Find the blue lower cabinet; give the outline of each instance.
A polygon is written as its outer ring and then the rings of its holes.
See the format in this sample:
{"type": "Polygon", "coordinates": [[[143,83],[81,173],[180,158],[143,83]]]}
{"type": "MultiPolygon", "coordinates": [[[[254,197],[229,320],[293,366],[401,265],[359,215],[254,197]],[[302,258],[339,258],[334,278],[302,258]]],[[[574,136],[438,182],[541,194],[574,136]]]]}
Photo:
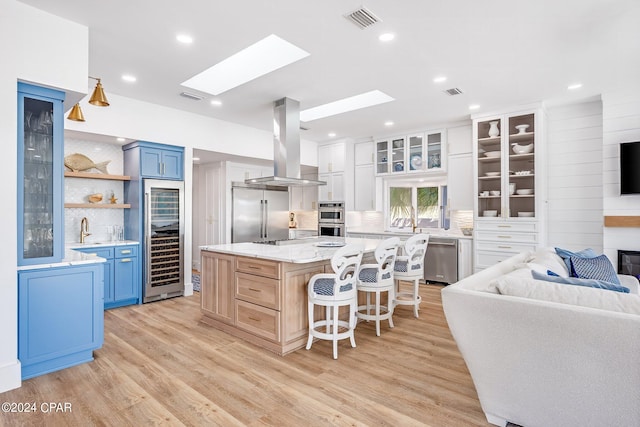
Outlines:
{"type": "Polygon", "coordinates": [[[74,249],[82,252],[95,254],[108,260],[104,265],[104,308],[107,309],[140,303],[141,281],[139,270],[138,245],[126,245],[124,246],[114,246],[94,248],[82,248],[74,249]]]}
{"type": "Polygon", "coordinates": [[[83,363],[93,360],[93,350],[102,347],[104,333],[103,272],[104,268],[101,263],[18,271],[18,354],[21,364],[23,380],[83,363]]]}

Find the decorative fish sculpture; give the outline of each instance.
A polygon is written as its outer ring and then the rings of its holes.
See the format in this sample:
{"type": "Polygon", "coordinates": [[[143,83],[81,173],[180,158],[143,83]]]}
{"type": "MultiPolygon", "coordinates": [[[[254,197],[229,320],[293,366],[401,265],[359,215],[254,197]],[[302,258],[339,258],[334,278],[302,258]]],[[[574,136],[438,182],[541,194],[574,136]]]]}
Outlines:
{"type": "Polygon", "coordinates": [[[105,174],[108,174],[107,166],[110,162],[110,160],[102,162],[97,164],[95,163],[85,155],[77,153],[75,153],[64,157],[64,166],[74,172],[85,171],[92,169],[96,169],[105,174]]]}

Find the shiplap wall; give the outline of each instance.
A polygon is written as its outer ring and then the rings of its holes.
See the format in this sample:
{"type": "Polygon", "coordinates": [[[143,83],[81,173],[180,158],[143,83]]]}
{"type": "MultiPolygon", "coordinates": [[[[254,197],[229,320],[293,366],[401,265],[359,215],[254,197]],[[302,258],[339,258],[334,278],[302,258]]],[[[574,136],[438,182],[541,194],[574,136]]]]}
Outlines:
{"type": "MultiPolygon", "coordinates": [[[[603,149],[602,153],[603,161],[603,172],[604,192],[603,196],[604,208],[604,215],[621,215],[636,216],[640,215],[640,195],[620,195],[619,181],[619,143],[623,142],[640,141],[640,85],[634,88],[625,87],[624,90],[603,94],[603,149]]],[[[617,260],[617,250],[640,250],[640,228],[628,228],[606,227],[603,234],[604,238],[604,252],[615,264],[617,260]]]]}
{"type": "Polygon", "coordinates": [[[583,249],[588,246],[601,253],[603,247],[603,187],[602,130],[603,117],[602,103],[599,99],[590,101],[548,108],[548,143],[547,147],[548,199],[548,211],[547,242],[549,246],[555,246],[571,249],[583,249]]]}

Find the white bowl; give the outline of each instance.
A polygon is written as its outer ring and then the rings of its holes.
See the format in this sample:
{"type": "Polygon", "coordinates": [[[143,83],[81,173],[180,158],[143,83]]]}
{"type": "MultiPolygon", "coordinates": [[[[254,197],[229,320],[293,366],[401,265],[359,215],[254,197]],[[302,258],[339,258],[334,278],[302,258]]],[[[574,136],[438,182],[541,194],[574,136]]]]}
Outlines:
{"type": "Polygon", "coordinates": [[[496,217],[497,215],[497,210],[486,210],[484,211],[483,212],[483,216],[486,217],[496,217]]]}
{"type": "Polygon", "coordinates": [[[485,156],[491,158],[498,158],[501,156],[501,152],[499,151],[489,151],[484,153],[485,156]]]}
{"type": "Polygon", "coordinates": [[[529,127],[529,125],[527,124],[521,124],[523,125],[518,125],[514,127],[519,131],[520,134],[525,133],[526,133],[526,131],[529,127]]]}
{"type": "Polygon", "coordinates": [[[518,217],[534,217],[534,212],[518,212],[518,217]]]}
{"type": "Polygon", "coordinates": [[[500,172],[487,172],[484,174],[488,177],[496,177],[500,175],[500,172]]]}
{"type": "Polygon", "coordinates": [[[516,194],[521,195],[529,195],[533,194],[533,189],[518,189],[517,191],[516,189],[516,194]]]}
{"type": "Polygon", "coordinates": [[[520,145],[516,143],[512,143],[512,148],[515,154],[524,154],[531,153],[533,150],[533,143],[526,145],[520,145]]]}
{"type": "Polygon", "coordinates": [[[491,190],[490,193],[493,196],[500,196],[500,191],[498,190],[491,190]]]}

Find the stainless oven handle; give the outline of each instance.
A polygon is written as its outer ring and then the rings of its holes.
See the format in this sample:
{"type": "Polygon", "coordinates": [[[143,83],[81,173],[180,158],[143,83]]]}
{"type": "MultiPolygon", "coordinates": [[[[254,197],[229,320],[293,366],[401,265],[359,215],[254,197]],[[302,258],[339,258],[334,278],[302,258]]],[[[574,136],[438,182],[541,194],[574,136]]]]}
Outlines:
{"type": "Polygon", "coordinates": [[[268,200],[264,200],[264,237],[267,238],[268,238],[268,225],[269,217],[268,212],[269,214],[268,205],[268,200]]]}

